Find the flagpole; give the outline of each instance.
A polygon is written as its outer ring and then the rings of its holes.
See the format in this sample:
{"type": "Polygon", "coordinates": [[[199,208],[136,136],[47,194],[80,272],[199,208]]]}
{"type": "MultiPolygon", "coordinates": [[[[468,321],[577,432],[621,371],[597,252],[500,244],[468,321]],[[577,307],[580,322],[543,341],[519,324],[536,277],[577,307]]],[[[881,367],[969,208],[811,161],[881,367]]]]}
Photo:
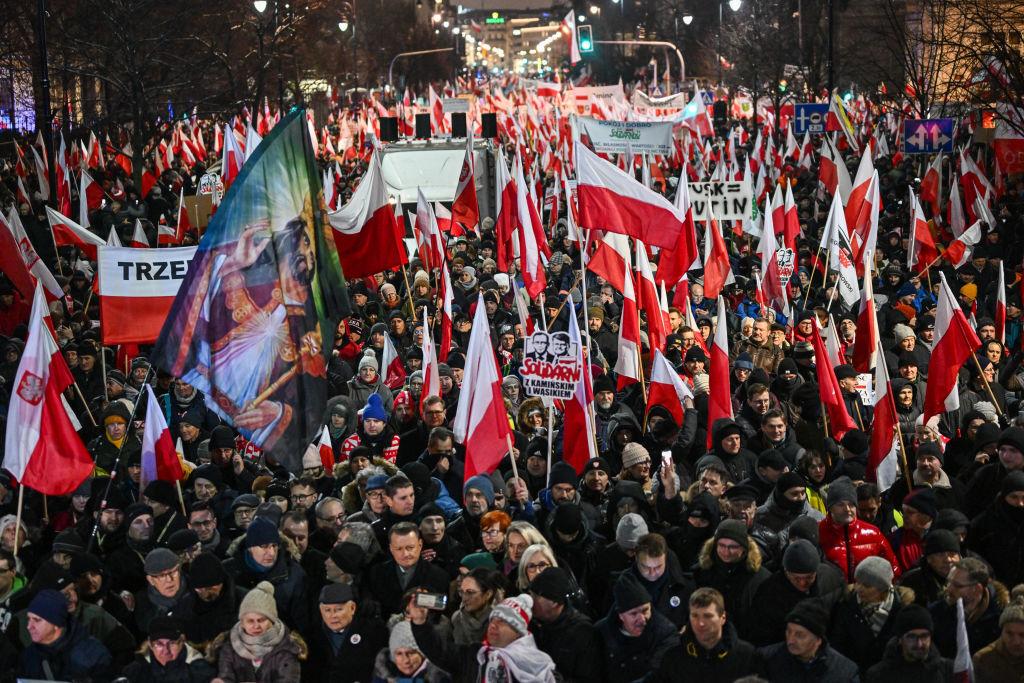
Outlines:
{"type": "Polygon", "coordinates": [[[402,263],[401,266],[411,311],[411,316],[415,318],[416,307],[413,299],[410,285],[407,273],[406,264],[402,263]]]}
{"type": "Polygon", "coordinates": [[[513,476],[517,479],[519,479],[518,471],[515,456],[512,442],[510,434],[506,434],[506,443],[512,467],[513,472],[513,476]]]}
{"type": "MultiPolygon", "coordinates": [[[[899,455],[907,484],[909,490],[913,486],[910,469],[906,455],[904,443],[901,428],[898,418],[895,422],[897,436],[899,441],[899,455]]],[[[891,395],[887,394],[889,400],[893,400],[891,395]]]]}
{"type": "Polygon", "coordinates": [[[16,521],[13,552],[14,557],[17,558],[19,549],[19,545],[18,540],[21,527],[23,508],[25,486],[19,482],[16,516],[16,521]]]}
{"type": "Polygon", "coordinates": [[[81,390],[77,380],[73,380],[73,385],[78,397],[82,402],[87,415],[88,415],[93,427],[98,427],[98,425],[81,390]]]}
{"type": "Polygon", "coordinates": [[[183,494],[180,480],[176,480],[175,483],[177,494],[182,511],[183,515],[188,515],[185,503],[183,498],[183,494]]]}
{"type": "Polygon", "coordinates": [[[992,402],[994,407],[999,414],[1002,415],[1003,411],[1000,407],[995,397],[987,378],[986,378],[978,360],[976,353],[972,352],[971,355],[980,376],[983,382],[988,395],[992,402]]]}
{"type": "MultiPolygon", "coordinates": [[[[574,280],[573,284],[570,288],[570,295],[561,304],[554,315],[552,319],[556,321],[562,310],[571,298],[571,290],[574,289],[578,285],[579,285],[583,278],[581,276],[577,276],[574,280]]],[[[586,302],[584,298],[584,306],[586,302]]],[[[588,334],[589,337],[589,331],[588,334]]]]}

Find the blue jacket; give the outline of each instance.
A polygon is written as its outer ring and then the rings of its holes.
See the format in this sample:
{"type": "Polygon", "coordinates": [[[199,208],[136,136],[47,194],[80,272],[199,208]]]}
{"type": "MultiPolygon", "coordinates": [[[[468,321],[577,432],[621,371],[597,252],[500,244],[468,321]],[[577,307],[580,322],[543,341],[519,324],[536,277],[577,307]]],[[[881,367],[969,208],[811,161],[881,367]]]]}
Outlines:
{"type": "Polygon", "coordinates": [[[58,640],[49,645],[30,644],[22,653],[19,677],[23,678],[45,680],[86,680],[91,679],[102,680],[107,678],[111,664],[111,654],[101,642],[88,634],[84,627],[76,620],[72,618],[68,622],[64,632],[58,640]]]}

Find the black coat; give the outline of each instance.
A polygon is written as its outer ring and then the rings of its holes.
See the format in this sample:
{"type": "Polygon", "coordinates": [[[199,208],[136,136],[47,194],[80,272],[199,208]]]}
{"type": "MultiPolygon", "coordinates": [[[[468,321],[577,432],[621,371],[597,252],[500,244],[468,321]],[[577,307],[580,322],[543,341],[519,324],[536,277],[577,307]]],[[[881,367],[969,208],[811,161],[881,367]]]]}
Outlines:
{"type": "Polygon", "coordinates": [[[309,623],[309,617],[307,595],[307,578],[300,565],[290,557],[282,545],[274,566],[264,573],[255,573],[247,566],[243,554],[247,552],[241,544],[237,553],[223,563],[224,569],[235,581],[235,585],[249,591],[262,581],[267,581],[274,585],[274,597],[280,618],[292,629],[301,633],[305,632],[309,623]]]}
{"type": "Polygon", "coordinates": [[[858,683],[859,679],[857,665],[823,642],[822,646],[816,658],[809,663],[805,664],[789,653],[785,641],[768,647],[759,649],[757,653],[760,659],[760,674],[773,682],[786,683],[858,683]]]}
{"type": "Polygon", "coordinates": [[[620,620],[616,614],[611,614],[598,622],[596,626],[602,641],[604,660],[603,665],[608,683],[629,683],[643,678],[659,668],[664,654],[679,644],[679,637],[676,627],[665,617],[656,611],[652,611],[652,617],[639,637],[629,637],[622,632],[620,620]]]}
{"type": "Polygon", "coordinates": [[[766,646],[783,641],[785,637],[786,617],[796,604],[805,599],[817,599],[830,611],[838,599],[842,596],[845,585],[841,572],[826,562],[822,562],[817,573],[817,578],[808,593],[800,592],[787,578],[784,570],[778,570],[757,587],[752,601],[757,617],[746,620],[743,634],[753,645],[766,646]]]}
{"type": "Polygon", "coordinates": [[[125,667],[122,673],[129,683],[206,683],[217,675],[216,669],[196,650],[186,643],[177,659],[165,666],[160,664],[149,654],[138,655],[135,661],[125,667]]]}
{"type": "Polygon", "coordinates": [[[319,619],[309,635],[310,658],[302,665],[302,683],[347,683],[366,682],[371,679],[375,657],[380,650],[388,645],[388,632],[383,622],[376,618],[364,617],[358,611],[351,624],[345,629],[339,650],[335,652],[329,641],[325,628],[319,619]]]}
{"type": "Polygon", "coordinates": [[[727,615],[740,634],[745,633],[744,622],[758,586],[770,576],[770,572],[761,565],[761,553],[754,539],[749,539],[746,557],[739,562],[731,565],[726,565],[719,560],[715,551],[715,540],[712,538],[705,542],[694,577],[697,588],[708,587],[718,590],[724,596],[727,615]]]}
{"type": "Polygon", "coordinates": [[[651,597],[653,609],[667,618],[678,628],[687,625],[689,618],[689,609],[688,600],[695,587],[693,581],[684,574],[675,553],[668,551],[666,558],[666,569],[659,581],[651,582],[646,580],[637,569],[635,564],[631,564],[627,570],[647,591],[651,597]]]}
{"type": "Polygon", "coordinates": [[[726,623],[719,643],[709,650],[705,650],[696,640],[688,628],[682,631],[680,645],[672,648],[666,652],[659,667],[648,681],[651,683],[669,683],[677,681],[698,681],[710,683],[731,683],[739,678],[756,673],[755,648],[749,642],[739,639],[732,624],[726,623]]]}
{"type": "Polygon", "coordinates": [[[908,662],[903,656],[899,648],[898,640],[894,638],[887,644],[881,661],[869,669],[864,678],[865,683],[953,683],[953,661],[942,657],[933,644],[927,658],[922,662],[908,662]]]}
{"type": "Polygon", "coordinates": [[[967,540],[968,547],[982,556],[990,563],[995,577],[1009,586],[1013,586],[1024,581],[1024,511],[1010,507],[1000,496],[990,505],[988,509],[972,521],[967,540]]]}
{"type": "MultiPolygon", "coordinates": [[[[999,638],[1001,631],[999,619],[1003,610],[1009,602],[1009,595],[1006,587],[997,581],[992,581],[988,588],[988,606],[982,614],[972,620],[969,614],[966,626],[971,655],[999,638]]],[[[956,656],[957,609],[955,604],[950,604],[945,600],[939,600],[928,607],[934,621],[933,642],[942,656],[952,658],[956,656]]]]}
{"type": "Polygon", "coordinates": [[[601,642],[596,629],[590,619],[568,604],[557,619],[549,623],[543,623],[536,619],[531,622],[531,629],[538,649],[548,654],[555,663],[556,669],[565,683],[600,682],[603,678],[600,655],[601,642]]]}
{"type": "Polygon", "coordinates": [[[836,650],[855,662],[862,672],[880,661],[886,643],[895,635],[895,620],[902,609],[913,602],[912,590],[897,586],[892,608],[884,625],[877,635],[873,633],[859,606],[856,594],[851,587],[835,607],[829,632],[829,642],[836,650]]]}
{"type": "Polygon", "coordinates": [[[398,566],[392,558],[375,568],[370,574],[368,587],[373,596],[380,605],[382,615],[386,617],[402,611],[402,597],[406,591],[419,586],[430,592],[447,594],[449,579],[447,573],[444,569],[422,560],[416,564],[412,577],[404,589],[399,579],[398,566]]]}
{"type": "Polygon", "coordinates": [[[928,564],[926,557],[922,557],[914,567],[902,575],[900,579],[900,585],[913,590],[915,603],[926,607],[931,603],[939,599],[946,584],[946,577],[936,574],[928,564]]]}

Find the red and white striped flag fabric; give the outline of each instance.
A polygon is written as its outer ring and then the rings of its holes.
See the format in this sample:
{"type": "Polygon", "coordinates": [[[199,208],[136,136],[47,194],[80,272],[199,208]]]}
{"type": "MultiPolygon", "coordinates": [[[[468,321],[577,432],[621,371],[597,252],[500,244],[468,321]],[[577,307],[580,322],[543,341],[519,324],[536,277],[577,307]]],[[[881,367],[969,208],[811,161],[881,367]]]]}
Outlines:
{"type": "MultiPolygon", "coordinates": [[[[29,239],[16,208],[12,206],[5,220],[0,214],[0,229],[6,228],[13,237],[17,248],[16,252],[21,258],[32,277],[42,285],[49,301],[54,301],[64,298],[65,294],[44,262],[38,255],[29,239]]],[[[26,299],[32,296],[31,289],[26,295],[26,299]]],[[[8,272],[5,267],[4,272],[8,272]]]]}
{"type": "Polygon", "coordinates": [[[976,350],[981,346],[981,342],[950,289],[944,274],[940,271],[940,283],[935,320],[935,343],[932,350],[926,386],[923,414],[923,421],[927,422],[931,417],[960,408],[957,382],[959,370],[976,350]]]}
{"type": "Polygon", "coordinates": [[[880,340],[876,340],[877,363],[874,370],[874,381],[875,401],[873,409],[873,418],[868,459],[867,476],[878,484],[879,490],[886,491],[896,480],[899,474],[899,440],[897,431],[898,417],[895,407],[893,392],[880,340]]]}
{"type": "Polygon", "coordinates": [[[967,263],[971,258],[975,246],[981,241],[982,233],[981,221],[975,221],[970,227],[965,230],[951,242],[948,248],[942,253],[942,257],[958,269],[967,263]]]}
{"type": "Polygon", "coordinates": [[[620,323],[618,333],[618,354],[614,368],[617,376],[617,392],[640,380],[640,354],[641,344],[639,318],[637,300],[631,268],[631,264],[625,263],[623,295],[620,323]]]}
{"type": "Polygon", "coordinates": [[[318,453],[320,460],[325,472],[329,476],[333,469],[335,462],[334,453],[328,426],[324,425],[317,445],[318,453]]]}
{"type": "Polygon", "coordinates": [[[658,259],[658,269],[655,275],[655,280],[671,286],[678,282],[689,270],[700,266],[695,223],[689,193],[685,164],[680,172],[675,199],[675,206],[683,217],[683,226],[678,243],[670,248],[663,249],[658,259]]]}
{"type": "Polygon", "coordinates": [[[100,250],[97,271],[99,282],[98,293],[102,326],[103,342],[108,345],[129,343],[148,344],[156,340],[196,252],[196,247],[187,247],[160,249],[105,248],[100,250]]]}
{"type": "MultiPolygon", "coordinates": [[[[879,339],[874,303],[872,277],[865,276],[860,300],[857,321],[857,332],[854,340],[853,357],[853,366],[860,373],[868,373],[875,367],[878,356],[877,351],[879,339]]],[[[865,258],[872,258],[869,251],[865,258]]]]}
{"type": "Polygon", "coordinates": [[[685,223],[685,214],[661,195],[645,187],[629,174],[602,159],[584,145],[578,143],[575,151],[577,163],[579,223],[582,228],[603,230],[625,234],[640,240],[646,244],[663,248],[672,248],[677,245],[685,223]]]}
{"type": "Polygon", "coordinates": [[[239,144],[238,140],[229,125],[225,125],[223,136],[221,176],[226,191],[239,173],[244,163],[246,157],[239,144]]]}
{"type": "Polygon", "coordinates": [[[638,288],[638,301],[641,307],[647,314],[647,323],[650,349],[664,349],[669,329],[667,319],[662,314],[658,291],[644,245],[639,240],[635,242],[636,252],[636,272],[638,288]]]}
{"type": "MultiPolygon", "coordinates": [[[[423,356],[423,364],[422,368],[423,380],[420,402],[421,409],[426,398],[433,396],[441,396],[441,390],[439,378],[438,360],[431,333],[425,327],[422,337],[421,348],[423,356]]],[[[423,317],[424,325],[427,318],[427,308],[423,307],[423,317]]]]}
{"type": "Polygon", "coordinates": [[[660,351],[655,349],[653,355],[649,392],[646,411],[648,415],[653,406],[659,405],[666,409],[672,416],[677,426],[682,426],[684,415],[683,403],[686,398],[692,399],[693,395],[691,390],[660,351]]]}
{"type": "Polygon", "coordinates": [[[417,188],[417,203],[414,230],[417,243],[417,253],[428,272],[441,266],[446,261],[445,240],[440,231],[433,208],[426,199],[421,188],[417,188]]]}
{"type": "Polygon", "coordinates": [[[715,421],[724,418],[733,418],[733,414],[729,373],[729,351],[727,325],[727,309],[724,298],[719,295],[718,302],[717,319],[715,323],[714,336],[710,351],[709,388],[707,434],[707,450],[713,449],[713,428],[715,421]]]}
{"type": "Polygon", "coordinates": [[[956,653],[953,665],[953,682],[958,683],[972,683],[974,679],[973,665],[962,597],[957,598],[956,653]]]}
{"type": "Polygon", "coordinates": [[[939,252],[929,228],[920,205],[912,189],[909,190],[911,212],[910,241],[907,252],[908,258],[908,267],[913,269],[920,274],[940,256],[939,252]]]}
{"type": "Polygon", "coordinates": [[[775,213],[770,208],[766,200],[763,229],[758,249],[761,255],[761,284],[760,291],[764,296],[767,305],[786,314],[789,308],[786,286],[782,284],[778,263],[776,238],[774,220],[775,213]]]}
{"type": "Polygon", "coordinates": [[[53,234],[54,241],[57,246],[74,246],[79,248],[92,260],[97,260],[97,248],[105,245],[105,241],[95,235],[85,228],[61,213],[48,206],[46,212],[53,234]]]}
{"type": "Polygon", "coordinates": [[[453,325],[453,288],[448,265],[444,264],[440,269],[440,293],[441,307],[438,312],[441,320],[441,337],[438,356],[446,360],[451,350],[451,344],[453,325]]]}
{"type": "Polygon", "coordinates": [[[728,253],[721,230],[720,223],[713,216],[707,223],[705,231],[704,260],[704,289],[706,298],[717,298],[725,286],[735,282],[728,253]]]}
{"type": "Polygon", "coordinates": [[[389,334],[385,334],[382,354],[383,382],[390,389],[395,389],[402,386],[407,375],[404,366],[400,357],[389,334]]]}
{"type": "Polygon", "coordinates": [[[461,170],[455,197],[452,207],[452,214],[453,222],[459,223],[465,230],[479,234],[480,215],[475,183],[473,138],[471,131],[467,137],[466,153],[461,170]]]}
{"type": "Polygon", "coordinates": [[[514,256],[513,236],[518,223],[518,205],[516,184],[512,179],[500,145],[495,160],[495,176],[496,198],[495,207],[496,261],[500,271],[507,272],[512,264],[514,256]]]}
{"type": "Polygon", "coordinates": [[[79,222],[83,225],[89,225],[89,212],[100,208],[104,195],[103,188],[83,169],[81,173],[79,197],[79,222]]]}
{"type": "Polygon", "coordinates": [[[812,329],[812,342],[816,358],[826,362],[816,362],[815,366],[821,399],[828,417],[830,431],[834,439],[839,440],[849,431],[858,427],[848,413],[833,365],[828,362],[829,354],[821,335],[819,323],[815,320],[812,329]]]}
{"type": "Polygon", "coordinates": [[[141,219],[137,218],[134,225],[133,234],[129,244],[130,247],[135,248],[148,248],[151,246],[141,223],[141,219]]]}
{"type": "Polygon", "coordinates": [[[526,290],[531,299],[536,298],[547,286],[546,274],[541,256],[542,251],[546,250],[547,241],[543,233],[543,226],[524,177],[521,159],[517,150],[514,175],[516,190],[518,235],[520,254],[520,269],[526,290]]]}
{"type": "Polygon", "coordinates": [[[159,402],[150,384],[146,384],[145,388],[147,405],[141,452],[141,462],[140,487],[144,488],[149,482],[157,480],[166,481],[182,481],[186,475],[159,402]]]}
{"type": "Polygon", "coordinates": [[[47,325],[48,307],[42,288],[37,286],[33,298],[26,343],[12,384],[6,423],[17,427],[6,429],[4,466],[20,484],[44,494],[60,496],[71,493],[93,472],[94,463],[76,431],[81,426],[72,420],[70,408],[64,399],[63,392],[73,384],[72,375],[47,325]]]}
{"type": "Polygon", "coordinates": [[[593,401],[593,392],[590,367],[583,352],[585,341],[581,337],[575,315],[569,315],[569,334],[570,344],[576,348],[576,363],[581,375],[572,398],[564,402],[564,418],[563,459],[575,468],[577,473],[581,473],[586,463],[599,455],[595,439],[596,429],[590,408],[593,401]]]}
{"type": "Polygon", "coordinates": [[[569,48],[570,65],[573,66],[581,60],[581,55],[578,47],[576,35],[576,17],[574,9],[571,9],[562,21],[560,29],[565,36],[568,42],[569,48]]]}
{"type": "Polygon", "coordinates": [[[999,268],[999,274],[998,283],[996,291],[996,297],[994,321],[996,332],[996,339],[1005,345],[1006,318],[1006,297],[1005,274],[1003,262],[1000,259],[999,268]]]}
{"type": "Polygon", "coordinates": [[[490,337],[490,329],[482,293],[478,298],[466,358],[463,384],[452,429],[458,442],[464,444],[466,451],[464,473],[465,481],[480,473],[488,474],[494,471],[508,451],[510,432],[509,423],[502,396],[497,365],[490,337]]]}
{"type": "Polygon", "coordinates": [[[940,205],[941,199],[940,194],[942,171],[942,152],[940,151],[935,157],[925,174],[921,182],[920,189],[920,198],[922,202],[926,202],[930,204],[932,209],[932,216],[938,216],[940,212],[940,205]]]}

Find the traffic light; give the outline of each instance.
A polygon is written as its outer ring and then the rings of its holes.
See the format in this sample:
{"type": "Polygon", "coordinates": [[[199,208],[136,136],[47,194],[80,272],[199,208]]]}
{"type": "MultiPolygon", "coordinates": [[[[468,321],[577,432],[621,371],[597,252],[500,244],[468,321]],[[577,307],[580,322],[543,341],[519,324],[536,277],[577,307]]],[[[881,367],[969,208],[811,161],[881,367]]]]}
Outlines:
{"type": "Polygon", "coordinates": [[[577,36],[578,46],[580,53],[591,53],[593,50],[592,27],[589,25],[581,25],[577,27],[577,36]]]}

